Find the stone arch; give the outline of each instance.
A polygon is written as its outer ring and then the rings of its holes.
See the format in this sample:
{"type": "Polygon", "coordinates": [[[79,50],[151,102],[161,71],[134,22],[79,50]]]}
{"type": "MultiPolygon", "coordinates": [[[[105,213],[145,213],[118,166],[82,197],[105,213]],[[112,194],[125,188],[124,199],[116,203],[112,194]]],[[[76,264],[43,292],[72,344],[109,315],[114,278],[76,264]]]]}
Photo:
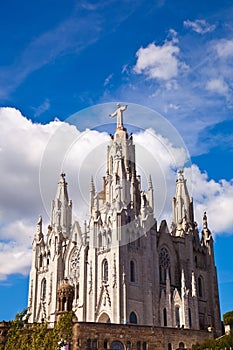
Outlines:
{"type": "Polygon", "coordinates": [[[104,312],[99,316],[98,321],[100,323],[111,323],[111,321],[109,315],[105,312],[104,312]]]}

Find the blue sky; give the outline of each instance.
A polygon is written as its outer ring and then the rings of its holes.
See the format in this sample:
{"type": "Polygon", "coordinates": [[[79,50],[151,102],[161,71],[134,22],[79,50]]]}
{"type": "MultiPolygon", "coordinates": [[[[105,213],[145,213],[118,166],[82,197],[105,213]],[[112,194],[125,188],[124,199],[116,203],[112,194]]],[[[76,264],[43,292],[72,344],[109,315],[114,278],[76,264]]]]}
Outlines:
{"type": "MultiPolygon", "coordinates": [[[[0,65],[0,145],[1,149],[0,248],[0,294],[4,304],[0,304],[0,319],[10,319],[27,305],[27,285],[30,256],[30,246],[37,217],[43,210],[45,200],[40,198],[39,177],[46,154],[46,145],[55,146],[49,140],[63,121],[71,121],[70,116],[85,108],[98,104],[102,106],[91,118],[88,110],[77,115],[76,125],[81,134],[85,129],[102,125],[110,121],[104,121],[101,115],[104,111],[112,113],[116,101],[126,101],[129,105],[139,104],[156,111],[155,117],[141,118],[129,114],[129,124],[145,129],[151,127],[156,133],[158,113],[168,122],[162,123],[165,138],[168,129],[171,143],[176,131],[188,149],[193,165],[192,171],[194,199],[196,203],[197,218],[201,218],[201,211],[207,210],[209,225],[214,234],[216,263],[218,271],[222,313],[233,309],[233,266],[232,261],[233,233],[233,182],[232,178],[233,150],[233,131],[232,104],[233,84],[232,72],[233,66],[233,1],[168,1],[164,0],[152,1],[141,0],[129,1],[64,1],[42,0],[38,2],[9,0],[0,3],[0,40],[1,44],[0,65]]],[[[92,132],[81,139],[90,136],[98,144],[107,137],[92,132]]],[[[56,186],[56,177],[51,179],[56,186]]],[[[138,135],[138,142],[144,144],[138,135]]]]}

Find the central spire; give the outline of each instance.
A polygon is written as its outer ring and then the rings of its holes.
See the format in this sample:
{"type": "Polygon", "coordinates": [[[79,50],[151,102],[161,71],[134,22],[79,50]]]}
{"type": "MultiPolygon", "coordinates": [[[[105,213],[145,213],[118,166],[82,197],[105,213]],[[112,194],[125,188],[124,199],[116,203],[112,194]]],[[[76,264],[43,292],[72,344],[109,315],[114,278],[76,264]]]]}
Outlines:
{"type": "Polygon", "coordinates": [[[125,130],[123,123],[123,112],[127,109],[128,105],[122,106],[121,107],[120,103],[117,103],[116,107],[117,107],[116,111],[111,114],[108,115],[113,118],[113,117],[117,116],[117,127],[118,131],[119,129],[121,130],[125,130]]]}

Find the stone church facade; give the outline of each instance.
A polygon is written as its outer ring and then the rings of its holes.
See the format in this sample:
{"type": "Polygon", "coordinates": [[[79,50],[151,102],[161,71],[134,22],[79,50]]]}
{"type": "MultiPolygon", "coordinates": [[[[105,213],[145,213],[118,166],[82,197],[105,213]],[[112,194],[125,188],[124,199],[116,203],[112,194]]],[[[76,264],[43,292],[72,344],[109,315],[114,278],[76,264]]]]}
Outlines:
{"type": "Polygon", "coordinates": [[[97,192],[92,178],[90,184],[89,221],[84,223],[84,228],[72,220],[72,202],[69,198],[65,174],[61,174],[55,198],[52,202],[51,219],[47,232],[43,233],[42,217],[39,218],[33,242],[33,254],[29,288],[28,305],[29,323],[46,321],[54,323],[59,312],[74,310],[77,318],[78,322],[105,323],[124,325],[135,325],[187,329],[195,331],[213,329],[216,336],[221,334],[221,328],[218,286],[214,255],[213,238],[208,226],[206,213],[203,214],[203,228],[200,235],[195,221],[192,199],[189,195],[185,177],[181,169],[178,173],[175,196],[172,200],[173,220],[170,229],[164,219],[159,225],[154,215],[154,198],[152,181],[149,177],[147,190],[142,190],[140,174],[137,174],[135,148],[132,135],[128,133],[123,124],[123,112],[127,107],[118,105],[115,114],[118,120],[115,134],[111,135],[107,149],[106,174],[103,178],[103,189],[97,192]]]}

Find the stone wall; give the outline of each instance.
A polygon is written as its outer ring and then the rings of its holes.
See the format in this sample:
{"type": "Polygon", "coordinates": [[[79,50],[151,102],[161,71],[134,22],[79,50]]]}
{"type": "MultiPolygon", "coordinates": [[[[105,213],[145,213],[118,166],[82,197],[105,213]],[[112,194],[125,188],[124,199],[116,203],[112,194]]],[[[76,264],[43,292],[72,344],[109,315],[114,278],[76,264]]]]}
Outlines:
{"type": "Polygon", "coordinates": [[[181,348],[191,349],[194,344],[203,342],[206,338],[213,338],[213,333],[205,331],[189,330],[190,329],[144,326],[111,324],[89,323],[77,323],[74,324],[73,335],[73,350],[84,349],[110,349],[111,343],[115,341],[122,342],[124,350],[173,350],[181,348]]]}
{"type": "MultiPolygon", "coordinates": [[[[73,327],[73,342],[69,349],[76,350],[110,349],[112,342],[116,341],[121,343],[124,350],[171,350],[182,349],[182,344],[184,349],[191,349],[193,344],[201,343],[208,338],[213,338],[213,333],[205,331],[192,330],[179,328],[158,327],[131,325],[125,325],[101,323],[74,322],[73,327]]],[[[4,345],[8,331],[10,327],[10,323],[4,322],[0,322],[0,345],[4,345]]]]}

